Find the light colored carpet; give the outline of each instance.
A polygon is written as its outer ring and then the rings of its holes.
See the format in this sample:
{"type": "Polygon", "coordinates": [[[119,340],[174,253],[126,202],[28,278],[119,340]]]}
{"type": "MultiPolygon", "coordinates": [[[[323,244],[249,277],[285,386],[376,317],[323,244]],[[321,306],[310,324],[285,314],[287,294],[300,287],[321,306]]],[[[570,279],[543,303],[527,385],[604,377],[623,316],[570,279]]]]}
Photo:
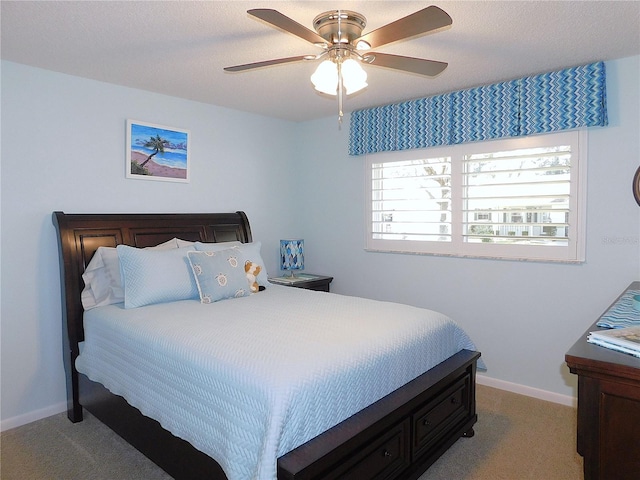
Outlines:
{"type": "MultiPolygon", "coordinates": [[[[576,413],[575,409],[483,386],[477,386],[477,405],[479,418],[473,438],[460,438],[419,480],[582,480],[582,459],[576,452],[576,413]]],[[[3,433],[0,437],[0,477],[5,480],[170,480],[169,476],[88,413],[82,423],[74,424],[68,421],[65,414],[59,414],[3,433]]]]}
{"type": "Polygon", "coordinates": [[[460,439],[418,480],[583,480],[583,462],[576,450],[577,411],[573,408],[484,386],[477,385],[477,403],[478,421],[474,428],[475,437],[460,439]]]}

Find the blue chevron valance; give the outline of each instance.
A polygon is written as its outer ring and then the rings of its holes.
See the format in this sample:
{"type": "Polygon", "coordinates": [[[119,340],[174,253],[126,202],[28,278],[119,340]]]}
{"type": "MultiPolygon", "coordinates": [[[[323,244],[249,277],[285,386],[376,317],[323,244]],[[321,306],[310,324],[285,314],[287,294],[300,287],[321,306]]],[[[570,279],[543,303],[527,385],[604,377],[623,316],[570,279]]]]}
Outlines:
{"type": "Polygon", "coordinates": [[[356,111],[351,114],[350,129],[349,155],[357,155],[379,152],[412,149],[535,134],[575,128],[607,125],[605,64],[602,62],[471,89],[389,105],[356,111]]]}

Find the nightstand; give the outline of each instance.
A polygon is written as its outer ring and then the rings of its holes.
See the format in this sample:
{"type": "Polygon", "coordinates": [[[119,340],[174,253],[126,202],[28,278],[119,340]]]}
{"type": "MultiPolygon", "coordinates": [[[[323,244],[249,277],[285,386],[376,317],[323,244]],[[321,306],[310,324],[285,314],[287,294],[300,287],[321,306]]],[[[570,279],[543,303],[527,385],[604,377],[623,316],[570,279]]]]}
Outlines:
{"type": "Polygon", "coordinates": [[[285,277],[280,277],[268,278],[269,282],[280,285],[327,292],[330,292],[330,284],[334,277],[309,274],[297,274],[293,279],[289,276],[285,277]]]}

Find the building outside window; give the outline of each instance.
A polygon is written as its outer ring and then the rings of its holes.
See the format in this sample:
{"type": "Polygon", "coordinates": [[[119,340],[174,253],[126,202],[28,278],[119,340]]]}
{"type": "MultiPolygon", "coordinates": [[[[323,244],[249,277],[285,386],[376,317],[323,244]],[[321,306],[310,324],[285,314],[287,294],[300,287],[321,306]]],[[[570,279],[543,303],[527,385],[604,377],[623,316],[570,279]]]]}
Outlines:
{"type": "Polygon", "coordinates": [[[369,227],[366,245],[368,250],[447,255],[575,262],[584,260],[584,227],[586,131],[566,132],[417,150],[373,154],[367,156],[367,223],[369,227]]]}

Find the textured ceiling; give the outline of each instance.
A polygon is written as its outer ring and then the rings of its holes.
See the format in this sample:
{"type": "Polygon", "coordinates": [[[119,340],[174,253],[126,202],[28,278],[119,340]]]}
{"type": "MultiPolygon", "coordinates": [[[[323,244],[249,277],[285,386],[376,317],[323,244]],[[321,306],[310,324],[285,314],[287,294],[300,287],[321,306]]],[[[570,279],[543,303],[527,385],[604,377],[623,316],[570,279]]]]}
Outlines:
{"type": "MultiPolygon", "coordinates": [[[[312,19],[321,12],[336,9],[354,10],[368,18],[365,33],[426,7],[432,3],[409,1],[221,1],[177,2],[155,1],[54,1],[34,2],[2,0],[1,5],[1,53],[3,59],[55,71],[274,117],[297,121],[337,115],[337,99],[314,92],[309,78],[318,63],[304,61],[238,73],[223,72],[225,66],[320,52],[317,47],[249,16],[246,11],[253,8],[273,8],[312,30],[312,19]]],[[[448,62],[448,68],[434,79],[367,65],[369,87],[345,99],[345,111],[397,102],[521,77],[602,60],[608,60],[640,54],[640,1],[442,1],[433,3],[449,13],[453,20],[451,29],[380,47],[379,52],[419,57],[448,62]]]]}

